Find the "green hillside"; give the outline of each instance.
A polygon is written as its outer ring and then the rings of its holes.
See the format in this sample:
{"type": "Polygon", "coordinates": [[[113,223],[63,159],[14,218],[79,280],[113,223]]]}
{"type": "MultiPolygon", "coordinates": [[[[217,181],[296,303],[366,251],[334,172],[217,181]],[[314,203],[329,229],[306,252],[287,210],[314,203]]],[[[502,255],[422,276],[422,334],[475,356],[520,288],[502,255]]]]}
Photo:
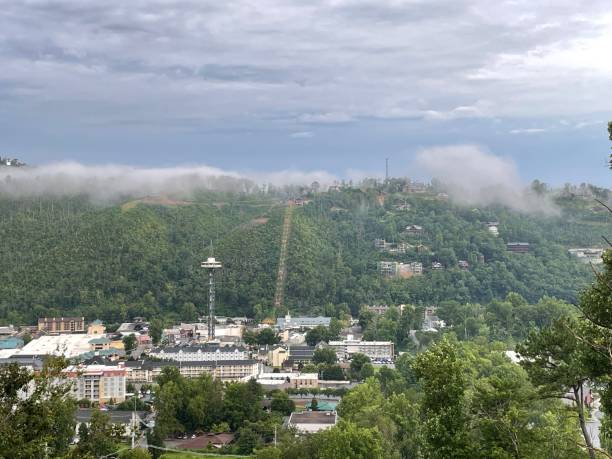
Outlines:
{"type": "MultiPolygon", "coordinates": [[[[14,323],[32,322],[39,316],[77,313],[115,323],[133,316],[171,315],[176,319],[190,319],[207,308],[206,279],[198,264],[209,255],[210,240],[214,245],[214,255],[225,264],[218,289],[219,313],[264,316],[272,315],[285,201],[270,194],[239,195],[203,193],[189,201],[146,198],[113,205],[95,204],[84,198],[0,200],[0,260],[0,321],[14,323]]],[[[293,310],[313,313],[330,311],[329,303],[356,314],[361,304],[374,302],[431,304],[446,300],[465,302],[487,302],[515,291],[533,303],[546,294],[574,303],[578,292],[593,279],[591,269],[568,255],[568,247],[601,246],[610,217],[594,210],[592,201],[570,198],[561,201],[562,214],[554,217],[523,215],[501,208],[457,207],[430,194],[419,195],[387,194],[383,203],[376,191],[346,190],[312,195],[306,205],[295,208],[288,253],[285,306],[293,310]],[[376,269],[378,260],[424,263],[425,275],[406,279],[382,280],[376,269]],[[402,254],[381,253],[373,245],[377,237],[392,242],[404,241],[415,247],[402,254]],[[506,252],[506,241],[531,242],[532,252],[524,255],[506,252]],[[404,228],[412,224],[423,226],[422,236],[405,235],[404,228]],[[499,220],[499,238],[489,233],[485,223],[499,220]],[[436,271],[427,270],[435,260],[447,269],[436,271]],[[469,271],[457,267],[459,259],[470,262],[469,271]],[[409,204],[410,210],[397,210],[398,204],[409,204]]]]}

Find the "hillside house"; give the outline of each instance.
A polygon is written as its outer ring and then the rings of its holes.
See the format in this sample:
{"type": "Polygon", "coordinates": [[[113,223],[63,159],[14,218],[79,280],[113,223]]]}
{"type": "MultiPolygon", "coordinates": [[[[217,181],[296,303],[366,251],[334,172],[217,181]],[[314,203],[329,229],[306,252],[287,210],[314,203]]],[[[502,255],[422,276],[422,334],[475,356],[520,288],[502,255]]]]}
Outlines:
{"type": "Polygon", "coordinates": [[[530,243],[524,242],[511,242],[506,244],[507,250],[513,253],[526,253],[530,252],[531,248],[531,247],[530,243]]]}

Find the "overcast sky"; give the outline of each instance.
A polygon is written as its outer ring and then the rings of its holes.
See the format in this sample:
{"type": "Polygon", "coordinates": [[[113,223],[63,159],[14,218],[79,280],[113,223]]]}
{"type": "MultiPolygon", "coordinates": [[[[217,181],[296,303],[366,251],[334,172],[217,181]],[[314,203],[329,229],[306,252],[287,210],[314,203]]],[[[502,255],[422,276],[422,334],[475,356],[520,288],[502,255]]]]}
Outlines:
{"type": "Polygon", "coordinates": [[[120,164],[151,167],[197,164],[237,171],[324,170],[336,176],[384,174],[384,157],[389,157],[393,175],[423,175],[415,159],[421,150],[465,144],[515,162],[522,181],[537,177],[553,183],[592,181],[606,186],[610,181],[605,162],[609,147],[605,123],[612,118],[612,16],[609,0],[508,1],[472,0],[264,0],[30,1],[0,0],[0,155],[16,156],[34,165],[68,159],[86,164],[120,164]]]}

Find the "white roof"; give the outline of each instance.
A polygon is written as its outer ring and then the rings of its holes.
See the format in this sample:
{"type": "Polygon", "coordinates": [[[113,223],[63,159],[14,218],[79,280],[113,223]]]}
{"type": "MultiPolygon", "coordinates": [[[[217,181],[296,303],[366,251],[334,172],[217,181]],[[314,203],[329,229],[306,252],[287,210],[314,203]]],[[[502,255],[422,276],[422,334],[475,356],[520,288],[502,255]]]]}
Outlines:
{"type": "Polygon", "coordinates": [[[286,380],[287,378],[292,379],[298,378],[301,379],[305,379],[318,380],[318,373],[260,373],[258,376],[258,382],[262,382],[259,380],[286,380]]]}
{"type": "Polygon", "coordinates": [[[0,349],[0,359],[3,359],[8,358],[15,354],[19,350],[17,349],[0,349]]]}
{"type": "Polygon", "coordinates": [[[53,336],[42,336],[31,341],[17,352],[13,355],[62,355],[69,358],[77,356],[90,351],[90,346],[89,341],[94,337],[86,334],[61,334],[53,336]]]}
{"type": "Polygon", "coordinates": [[[342,341],[329,341],[329,346],[355,345],[374,346],[372,345],[385,346],[392,345],[393,343],[389,341],[371,341],[351,340],[346,340],[342,341]]]}

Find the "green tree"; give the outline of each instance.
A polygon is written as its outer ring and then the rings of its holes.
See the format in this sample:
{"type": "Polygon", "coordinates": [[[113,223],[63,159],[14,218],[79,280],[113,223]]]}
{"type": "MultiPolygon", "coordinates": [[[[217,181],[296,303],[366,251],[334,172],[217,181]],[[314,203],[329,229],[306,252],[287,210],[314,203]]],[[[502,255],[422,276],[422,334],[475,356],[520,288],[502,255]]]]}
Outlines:
{"type": "Polygon", "coordinates": [[[336,459],[340,458],[347,459],[379,459],[383,458],[383,454],[382,439],[377,429],[359,427],[353,423],[344,421],[340,421],[340,423],[336,426],[313,435],[310,440],[315,445],[316,453],[316,457],[320,459],[336,459]]]}
{"type": "Polygon", "coordinates": [[[345,376],[344,371],[339,365],[326,365],[322,370],[320,375],[321,379],[326,380],[345,380],[345,376]]]}
{"type": "Polygon", "coordinates": [[[356,380],[360,380],[365,379],[365,377],[373,375],[373,368],[370,367],[366,373],[370,373],[371,374],[362,375],[362,370],[365,365],[370,363],[370,358],[364,354],[360,353],[356,353],[352,356],[350,365],[351,377],[356,380]]]}
{"type": "Polygon", "coordinates": [[[578,340],[574,331],[578,327],[577,323],[569,319],[559,319],[550,327],[537,332],[531,333],[526,342],[517,346],[517,351],[522,358],[520,363],[527,371],[531,379],[539,388],[543,397],[568,398],[567,393],[571,392],[572,405],[576,412],[580,428],[591,459],[595,459],[596,455],[586,422],[585,409],[585,385],[591,378],[593,365],[600,367],[607,362],[601,360],[598,354],[578,340]],[[600,365],[596,364],[599,359],[600,365]]]}
{"type": "Polygon", "coordinates": [[[333,348],[324,347],[320,347],[314,350],[312,362],[316,364],[323,364],[332,365],[337,362],[337,354],[333,348]]]}
{"type": "Polygon", "coordinates": [[[330,332],[328,328],[320,325],[307,331],[306,336],[305,335],[306,343],[311,346],[314,346],[321,342],[329,342],[331,338],[330,332]]]}
{"type": "Polygon", "coordinates": [[[136,448],[134,449],[124,450],[119,453],[119,459],[152,459],[151,455],[146,449],[140,448],[136,448]]]}
{"type": "Polygon", "coordinates": [[[198,318],[198,312],[196,306],[191,302],[185,302],[181,308],[181,318],[188,322],[195,322],[198,318]]]}
{"type": "Polygon", "coordinates": [[[265,328],[256,334],[256,343],[259,345],[272,345],[280,343],[280,338],[276,332],[271,328],[265,328]]]}
{"type": "Polygon", "coordinates": [[[74,414],[77,404],[68,396],[71,385],[57,382],[66,363],[61,359],[49,358],[39,376],[14,364],[0,366],[0,457],[20,459],[25,458],[43,457],[47,454],[57,457],[63,455],[67,450],[75,430],[74,414]],[[27,393],[27,397],[22,396],[27,393]]]}
{"type": "Polygon", "coordinates": [[[115,432],[112,425],[110,415],[99,410],[95,409],[92,413],[88,429],[88,434],[86,438],[79,441],[78,448],[79,454],[85,455],[90,454],[97,457],[109,454],[119,449],[117,440],[115,437],[115,432]]]}
{"type": "Polygon", "coordinates": [[[467,387],[464,372],[464,364],[459,356],[457,346],[445,338],[432,346],[425,352],[415,358],[413,368],[423,390],[423,400],[421,405],[426,456],[433,458],[469,458],[474,457],[473,446],[469,440],[465,393],[467,387]]]}
{"type": "Polygon", "coordinates": [[[130,354],[129,353],[136,348],[136,338],[134,334],[130,334],[123,337],[122,340],[126,354],[130,354]]]}
{"type": "Polygon", "coordinates": [[[162,336],[163,326],[163,322],[158,318],[154,318],[150,321],[148,333],[151,337],[153,344],[159,344],[161,340],[162,336]]]}
{"type": "Polygon", "coordinates": [[[295,403],[289,397],[285,392],[278,391],[273,394],[271,402],[271,411],[281,413],[282,415],[287,416],[291,414],[295,409],[295,403]]]}
{"type": "Polygon", "coordinates": [[[248,427],[241,427],[237,433],[236,447],[239,454],[251,454],[253,451],[261,442],[259,435],[252,428],[248,427]]]}

